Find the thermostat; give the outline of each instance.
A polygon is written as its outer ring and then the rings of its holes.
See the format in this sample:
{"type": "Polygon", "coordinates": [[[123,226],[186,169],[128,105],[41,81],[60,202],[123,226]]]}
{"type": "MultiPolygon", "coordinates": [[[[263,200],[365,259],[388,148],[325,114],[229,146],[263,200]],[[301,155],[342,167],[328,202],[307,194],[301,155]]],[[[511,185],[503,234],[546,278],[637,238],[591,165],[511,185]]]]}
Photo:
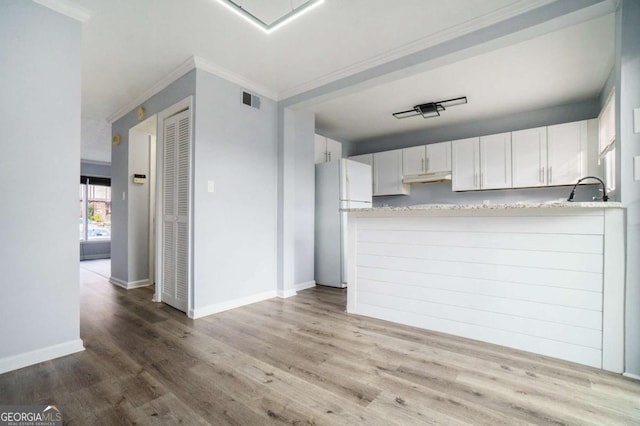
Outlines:
{"type": "Polygon", "coordinates": [[[145,184],[147,180],[146,175],[144,174],[134,174],[133,177],[133,183],[138,184],[145,184]]]}

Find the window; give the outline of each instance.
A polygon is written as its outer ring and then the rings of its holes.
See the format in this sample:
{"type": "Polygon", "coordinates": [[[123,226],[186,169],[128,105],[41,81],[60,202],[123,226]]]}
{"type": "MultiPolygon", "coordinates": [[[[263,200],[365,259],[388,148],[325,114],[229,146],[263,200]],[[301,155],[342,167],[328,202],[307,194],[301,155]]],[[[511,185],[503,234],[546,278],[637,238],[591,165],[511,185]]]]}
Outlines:
{"type": "Polygon", "coordinates": [[[110,179],[82,176],[80,186],[80,209],[79,226],[80,240],[109,240],[111,236],[111,196],[110,179]]]}
{"type": "Polygon", "coordinates": [[[607,101],[598,118],[599,126],[599,148],[600,154],[599,161],[603,166],[604,180],[606,183],[606,188],[609,193],[615,192],[616,186],[616,174],[615,143],[616,140],[615,125],[616,112],[615,107],[615,87],[609,95],[607,101]]]}

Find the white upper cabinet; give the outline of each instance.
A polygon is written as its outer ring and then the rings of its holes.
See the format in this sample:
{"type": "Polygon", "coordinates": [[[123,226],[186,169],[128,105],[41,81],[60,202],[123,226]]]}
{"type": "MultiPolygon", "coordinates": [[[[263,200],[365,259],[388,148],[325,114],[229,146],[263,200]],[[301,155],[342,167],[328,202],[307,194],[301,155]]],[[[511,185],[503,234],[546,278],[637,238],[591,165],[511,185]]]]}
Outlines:
{"type": "Polygon", "coordinates": [[[480,137],[480,189],[499,189],[512,187],[511,164],[511,132],[493,135],[480,137]]]}
{"type": "Polygon", "coordinates": [[[376,153],[373,154],[373,196],[394,195],[405,195],[409,193],[409,186],[402,183],[403,175],[403,162],[402,149],[376,153]]]}
{"type": "Polygon", "coordinates": [[[479,180],[480,146],[478,137],[464,139],[451,142],[452,148],[452,191],[463,191],[480,189],[479,180]]]}
{"type": "Polygon", "coordinates": [[[512,182],[514,188],[543,186],[547,185],[547,127],[540,127],[538,128],[530,129],[512,132],[512,182]]]}
{"type": "Polygon", "coordinates": [[[588,140],[587,129],[587,121],[581,121],[549,126],[547,129],[547,185],[571,185],[576,183],[578,179],[586,175],[588,167],[587,144],[588,140]]]}
{"type": "Polygon", "coordinates": [[[407,148],[402,149],[403,161],[403,173],[405,177],[426,174],[447,172],[451,172],[451,142],[438,143],[407,148]]]}
{"type": "Polygon", "coordinates": [[[451,142],[444,142],[426,145],[426,173],[442,173],[451,171],[451,142]]]}
{"type": "Polygon", "coordinates": [[[426,171],[425,162],[426,164],[426,149],[424,145],[419,146],[407,148],[402,149],[403,167],[403,176],[410,176],[424,174],[426,171]]]}
{"type": "Polygon", "coordinates": [[[331,161],[340,159],[342,156],[342,144],[339,142],[323,136],[315,134],[315,164],[319,163],[331,161]]]}
{"type": "Polygon", "coordinates": [[[457,140],[452,142],[452,190],[457,191],[509,188],[511,187],[511,145],[510,132],[501,134],[457,140]]]}

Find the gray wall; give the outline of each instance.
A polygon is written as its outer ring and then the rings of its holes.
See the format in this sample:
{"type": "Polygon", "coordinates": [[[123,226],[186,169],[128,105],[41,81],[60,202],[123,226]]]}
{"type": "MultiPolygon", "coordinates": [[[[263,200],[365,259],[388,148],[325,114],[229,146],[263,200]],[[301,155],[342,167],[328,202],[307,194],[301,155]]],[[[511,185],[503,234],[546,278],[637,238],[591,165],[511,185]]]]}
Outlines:
{"type": "Polygon", "coordinates": [[[295,180],[294,195],[294,207],[295,237],[294,254],[295,258],[294,267],[294,285],[306,283],[314,280],[314,240],[315,218],[315,180],[314,147],[315,118],[313,113],[308,111],[292,111],[295,120],[294,131],[295,180]]]}
{"type": "Polygon", "coordinates": [[[262,96],[260,110],[241,104],[241,87],[204,71],[196,70],[195,143],[193,157],[193,228],[194,308],[199,309],[241,298],[274,291],[276,287],[276,268],[277,156],[277,104],[262,96]],[[215,181],[215,193],[206,192],[209,179],[215,181]]]}
{"type": "MultiPolygon", "coordinates": [[[[112,124],[112,135],[121,135],[121,144],[112,146],[111,172],[112,176],[112,230],[111,245],[112,249],[111,262],[111,276],[126,283],[136,281],[136,276],[130,276],[130,271],[139,271],[145,268],[145,264],[130,265],[130,240],[139,230],[130,227],[135,226],[129,224],[129,212],[143,208],[142,206],[133,206],[136,200],[130,201],[128,195],[130,178],[129,159],[129,130],[139,123],[135,110],[133,110],[112,124]],[[126,193],[126,200],[122,199],[122,192],[126,193]]],[[[142,104],[147,116],[158,113],[190,95],[195,95],[195,87],[196,75],[195,70],[186,74],[177,80],[142,104]]]]}
{"type": "Polygon", "coordinates": [[[78,189],[80,169],[80,86],[81,78],[80,46],[81,24],[31,1],[3,0],[0,4],[0,93],[0,103],[2,154],[0,158],[0,191],[3,207],[0,211],[0,266],[2,295],[0,299],[0,371],[11,356],[14,361],[27,352],[56,356],[50,349],[57,344],[59,348],[81,348],[79,330],[78,209],[78,189]]]}
{"type": "Polygon", "coordinates": [[[128,196],[129,203],[128,220],[128,261],[128,282],[135,282],[149,279],[149,209],[150,197],[149,164],[150,134],[134,130],[129,133],[129,149],[128,196]],[[132,180],[134,174],[145,174],[147,178],[147,184],[135,184],[132,180]]]}
{"type": "Polygon", "coordinates": [[[636,0],[623,0],[620,4],[616,17],[617,30],[616,39],[616,69],[617,81],[616,88],[617,106],[617,155],[619,180],[618,184],[620,199],[627,209],[626,298],[626,360],[626,372],[640,376],[640,206],[640,181],[633,180],[633,158],[640,155],[640,133],[634,133],[633,124],[633,108],[640,108],[640,2],[636,0]]]}
{"type": "Polygon", "coordinates": [[[362,141],[347,145],[350,152],[346,155],[355,155],[395,149],[453,140],[532,128],[569,122],[597,118],[601,108],[598,98],[587,101],[513,114],[471,122],[389,136],[362,141]]]}

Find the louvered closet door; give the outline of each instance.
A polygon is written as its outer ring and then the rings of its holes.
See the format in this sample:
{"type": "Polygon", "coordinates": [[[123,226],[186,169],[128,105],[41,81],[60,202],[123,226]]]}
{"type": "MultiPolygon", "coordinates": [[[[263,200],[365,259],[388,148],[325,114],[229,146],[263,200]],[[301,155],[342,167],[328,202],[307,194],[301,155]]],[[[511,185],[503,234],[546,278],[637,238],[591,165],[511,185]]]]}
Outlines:
{"type": "Polygon", "coordinates": [[[165,119],[164,125],[163,176],[163,203],[162,268],[162,301],[182,311],[186,312],[188,304],[189,252],[189,201],[190,187],[189,183],[190,133],[190,111],[185,111],[165,119]]]}

